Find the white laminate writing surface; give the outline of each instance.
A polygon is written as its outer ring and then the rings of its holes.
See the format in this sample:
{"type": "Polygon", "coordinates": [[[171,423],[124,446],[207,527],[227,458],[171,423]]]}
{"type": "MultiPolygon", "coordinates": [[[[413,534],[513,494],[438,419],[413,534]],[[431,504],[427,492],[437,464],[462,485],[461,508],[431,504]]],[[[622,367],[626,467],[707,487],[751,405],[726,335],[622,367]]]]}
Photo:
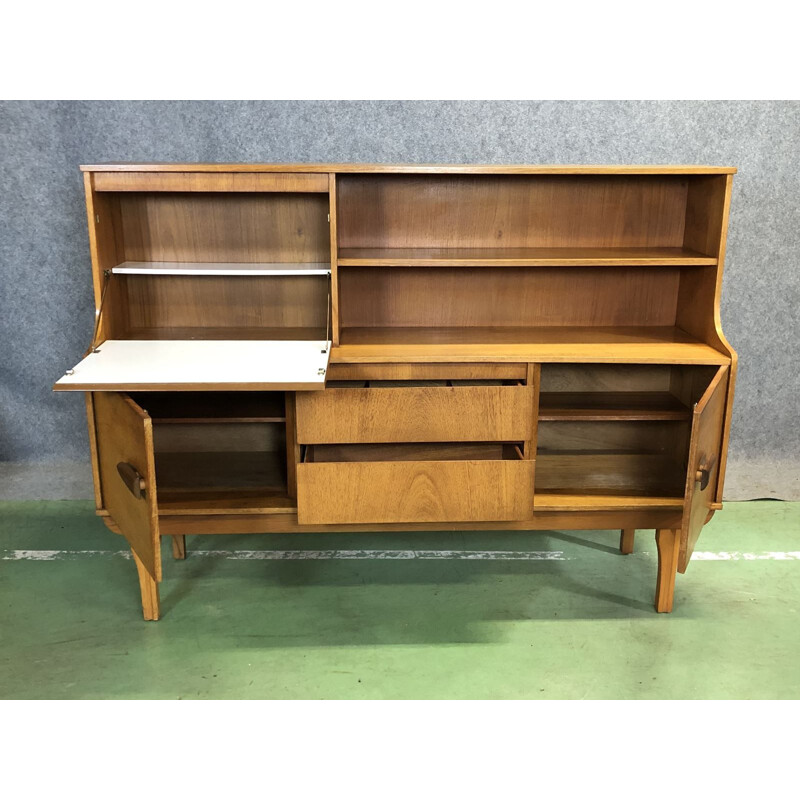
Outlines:
{"type": "Polygon", "coordinates": [[[311,390],[324,388],[331,343],[320,340],[107,340],[55,384],[56,390],[208,390],[311,390]]]}
{"type": "Polygon", "coordinates": [[[137,262],[127,261],[111,269],[114,274],[150,275],[220,276],[280,276],[292,275],[299,276],[328,275],[331,271],[330,263],[229,263],[169,262],[137,262]]]}

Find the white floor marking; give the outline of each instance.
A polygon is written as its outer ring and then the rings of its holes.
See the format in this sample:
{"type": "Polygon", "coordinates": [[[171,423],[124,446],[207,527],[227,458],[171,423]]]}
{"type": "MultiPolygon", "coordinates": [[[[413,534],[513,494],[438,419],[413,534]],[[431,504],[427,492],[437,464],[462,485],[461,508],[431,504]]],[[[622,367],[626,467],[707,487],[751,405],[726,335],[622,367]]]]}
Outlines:
{"type": "MultiPolygon", "coordinates": [[[[562,551],[467,551],[445,550],[333,550],[190,550],[190,557],[209,557],[233,560],[440,560],[568,560],[562,551]]],[[[130,558],[130,551],[82,550],[0,550],[0,560],[24,560],[49,561],[112,556],[130,558]]]]}
{"type": "MultiPolygon", "coordinates": [[[[563,551],[463,550],[380,550],[374,549],[352,550],[334,549],[324,550],[189,550],[189,558],[207,557],[231,560],[477,560],[500,561],[559,561],[572,560],[574,556],[566,556],[563,551]]],[[[53,561],[103,557],[115,557],[130,558],[130,550],[111,551],[107,550],[0,550],[0,561],[53,561]]],[[[706,551],[696,551],[691,558],[700,561],[737,561],[768,560],[787,561],[800,560],[800,551],[767,551],[756,553],[733,551],[710,552],[706,551]]],[[[639,551],[634,555],[645,556],[655,555],[649,551],[639,551]]]]}

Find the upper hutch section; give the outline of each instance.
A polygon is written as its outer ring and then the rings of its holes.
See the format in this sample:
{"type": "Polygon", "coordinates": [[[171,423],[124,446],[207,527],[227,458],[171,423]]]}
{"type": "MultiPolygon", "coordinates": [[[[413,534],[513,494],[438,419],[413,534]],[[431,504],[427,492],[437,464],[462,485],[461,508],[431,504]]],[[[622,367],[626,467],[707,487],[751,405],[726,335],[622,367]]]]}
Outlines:
{"type": "MultiPolygon", "coordinates": [[[[322,355],[336,362],[415,362],[488,361],[725,364],[734,356],[719,327],[719,298],[733,167],[599,166],[117,164],[84,166],[98,323],[92,347],[105,342],[229,342],[232,355],[240,341],[321,342],[322,355]]],[[[145,365],[155,347],[133,346],[145,365]]],[[[326,363],[312,365],[323,386],[326,363]]],[[[177,358],[187,358],[183,344],[173,346],[177,358]]],[[[116,375],[126,371],[115,354],[116,375]]],[[[75,388],[97,385],[72,379],[75,388]]],[[[206,350],[197,346],[198,364],[206,350]]]]}

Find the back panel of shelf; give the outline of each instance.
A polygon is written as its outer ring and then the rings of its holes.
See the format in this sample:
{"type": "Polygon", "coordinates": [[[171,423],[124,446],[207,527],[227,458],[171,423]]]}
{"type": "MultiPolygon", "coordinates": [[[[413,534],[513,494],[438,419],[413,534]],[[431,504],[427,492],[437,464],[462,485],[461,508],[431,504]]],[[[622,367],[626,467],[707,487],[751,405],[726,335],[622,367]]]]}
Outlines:
{"type": "Polygon", "coordinates": [[[104,338],[203,339],[273,338],[278,339],[326,339],[329,320],[330,229],[328,224],[329,198],[325,193],[265,192],[101,192],[94,197],[102,216],[103,235],[98,242],[98,258],[101,268],[114,271],[104,311],[104,338]]]}
{"type": "MultiPolygon", "coordinates": [[[[570,329],[585,329],[589,342],[619,338],[646,346],[676,343],[710,345],[707,352],[686,358],[714,359],[719,343],[713,333],[715,291],[718,284],[718,258],[728,176],[678,175],[338,175],[338,339],[349,357],[359,358],[359,348],[406,342],[415,346],[479,343],[484,330],[487,344],[497,338],[521,345],[538,341],[537,329],[563,329],[568,342],[570,329]],[[688,316],[680,309],[691,295],[692,319],[705,316],[712,321],[704,327],[689,323],[691,336],[684,337],[688,316]]],[[[681,360],[682,355],[668,349],[642,352],[643,359],[681,360]]],[[[633,349],[619,357],[635,361],[633,349]]]]}

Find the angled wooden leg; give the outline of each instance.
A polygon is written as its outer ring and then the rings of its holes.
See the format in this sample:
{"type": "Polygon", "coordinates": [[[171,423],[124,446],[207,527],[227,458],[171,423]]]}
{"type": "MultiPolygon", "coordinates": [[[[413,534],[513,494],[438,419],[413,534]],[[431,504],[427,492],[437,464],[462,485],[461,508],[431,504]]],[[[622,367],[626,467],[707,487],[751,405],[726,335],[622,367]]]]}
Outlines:
{"type": "Polygon", "coordinates": [[[672,612],[674,591],[679,553],[680,537],[680,530],[661,529],[656,531],[656,541],[658,553],[658,568],[655,601],[655,607],[657,612],[672,612]]]}
{"type": "Polygon", "coordinates": [[[634,541],[635,529],[621,529],[620,546],[620,552],[623,554],[631,554],[634,550],[634,541]]]}
{"type": "Polygon", "coordinates": [[[182,560],[186,558],[186,550],[185,535],[172,535],[172,550],[174,559],[178,560],[182,560]]]}
{"type": "Polygon", "coordinates": [[[159,604],[159,598],[158,583],[151,576],[134,551],[133,558],[137,568],[141,593],[143,614],[145,620],[150,621],[158,620],[160,611],[159,604]]]}

